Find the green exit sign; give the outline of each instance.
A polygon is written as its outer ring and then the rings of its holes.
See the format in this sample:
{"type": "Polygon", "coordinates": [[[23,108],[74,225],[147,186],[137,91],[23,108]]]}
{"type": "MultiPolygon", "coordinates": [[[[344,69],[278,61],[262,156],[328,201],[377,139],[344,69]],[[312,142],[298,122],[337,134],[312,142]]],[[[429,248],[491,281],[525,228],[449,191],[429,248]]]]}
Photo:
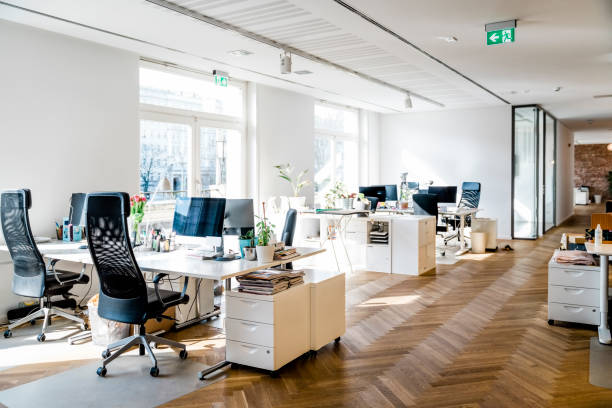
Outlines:
{"type": "Polygon", "coordinates": [[[215,85],[223,87],[227,87],[228,86],[229,76],[226,72],[224,72],[217,70],[213,70],[213,73],[215,85]]]}
{"type": "Polygon", "coordinates": [[[492,45],[504,43],[515,42],[515,28],[505,28],[507,29],[496,30],[487,32],[487,45],[492,45]]]}

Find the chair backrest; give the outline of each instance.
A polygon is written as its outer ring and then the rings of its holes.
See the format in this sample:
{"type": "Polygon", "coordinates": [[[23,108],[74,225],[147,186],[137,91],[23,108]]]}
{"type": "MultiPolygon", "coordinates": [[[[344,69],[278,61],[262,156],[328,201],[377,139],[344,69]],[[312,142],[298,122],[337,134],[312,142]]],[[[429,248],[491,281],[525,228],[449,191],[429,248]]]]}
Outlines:
{"type": "Polygon", "coordinates": [[[39,298],[44,295],[46,270],[45,264],[42,256],[38,250],[31,229],[27,210],[31,207],[31,194],[29,189],[3,191],[0,196],[1,216],[1,221],[4,238],[14,265],[14,273],[12,285],[12,289],[15,294],[23,296],[39,298]]]}
{"type": "Polygon", "coordinates": [[[478,182],[463,182],[462,187],[462,192],[460,200],[458,207],[469,208],[478,208],[480,198],[481,188],[481,184],[478,182]]]}
{"type": "Polygon", "coordinates": [[[116,192],[92,193],[87,195],[86,223],[88,247],[100,281],[100,287],[98,313],[101,317],[111,320],[133,324],[144,324],[148,303],[146,282],[135,260],[128,234],[127,219],[130,213],[130,199],[128,193],[116,192]]]}
{"type": "Polygon", "coordinates": [[[297,209],[289,209],[286,214],[285,223],[282,234],[281,239],[284,242],[286,246],[292,246],[297,218],[297,209]]]}
{"type": "Polygon", "coordinates": [[[373,197],[369,196],[368,197],[364,197],[370,202],[370,211],[375,212],[377,208],[378,202],[379,201],[377,197],[373,197]]]}
{"type": "Polygon", "coordinates": [[[415,215],[426,215],[435,216],[437,222],[438,216],[438,194],[415,194],[412,196],[413,200],[413,207],[415,215]]]}

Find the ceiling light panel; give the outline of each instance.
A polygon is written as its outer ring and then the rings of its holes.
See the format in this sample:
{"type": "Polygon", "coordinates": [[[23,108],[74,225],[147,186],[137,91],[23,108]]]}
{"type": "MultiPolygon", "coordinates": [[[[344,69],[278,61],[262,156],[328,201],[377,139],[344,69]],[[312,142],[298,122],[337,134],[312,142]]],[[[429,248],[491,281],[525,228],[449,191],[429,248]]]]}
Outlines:
{"type": "MultiPolygon", "coordinates": [[[[437,81],[447,86],[443,81],[432,75],[411,65],[404,60],[344,29],[337,26],[286,0],[174,0],[169,2],[190,10],[241,28],[346,67],[382,80],[388,83],[429,97],[428,92],[419,92],[419,80],[437,81]],[[405,75],[407,66],[414,75],[414,80],[408,88],[405,75]],[[373,73],[377,70],[383,70],[388,77],[382,78],[373,73]]],[[[486,102],[480,95],[471,96],[473,104],[486,102]]],[[[453,103],[446,103],[443,96],[437,96],[438,99],[430,98],[449,106],[453,103]]],[[[424,88],[430,85],[423,83],[424,88]]]]}

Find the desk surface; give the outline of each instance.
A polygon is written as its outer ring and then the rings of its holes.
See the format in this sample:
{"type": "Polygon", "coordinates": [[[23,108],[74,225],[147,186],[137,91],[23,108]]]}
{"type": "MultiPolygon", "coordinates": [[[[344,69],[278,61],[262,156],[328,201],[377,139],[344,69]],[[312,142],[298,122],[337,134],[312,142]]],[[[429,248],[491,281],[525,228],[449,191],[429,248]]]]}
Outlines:
{"type": "MultiPolygon", "coordinates": [[[[326,251],[321,248],[296,248],[300,256],[287,260],[280,260],[267,263],[263,263],[241,259],[230,261],[223,261],[203,260],[186,255],[186,251],[181,249],[171,252],[133,251],[139,266],[143,272],[166,273],[206,279],[223,280],[255,271],[269,268],[306,258],[326,251]]],[[[47,258],[86,264],[93,264],[88,249],[79,249],[79,246],[86,245],[85,241],[76,243],[59,241],[55,240],[49,243],[42,243],[37,245],[42,255],[47,258]]],[[[0,251],[8,251],[6,245],[1,245],[0,251]]]]}
{"type": "Polygon", "coordinates": [[[588,253],[593,254],[608,256],[612,256],[612,244],[603,244],[599,246],[595,246],[595,244],[586,242],[588,243],[585,243],[586,249],[588,253]]]}

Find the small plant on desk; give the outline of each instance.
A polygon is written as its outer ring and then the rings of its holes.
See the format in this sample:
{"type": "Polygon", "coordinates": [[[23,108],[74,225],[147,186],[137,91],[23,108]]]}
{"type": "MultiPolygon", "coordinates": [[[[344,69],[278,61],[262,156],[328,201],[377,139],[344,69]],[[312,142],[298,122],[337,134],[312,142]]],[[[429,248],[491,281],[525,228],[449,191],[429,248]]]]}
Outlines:
{"type": "Polygon", "coordinates": [[[271,238],[273,233],[274,225],[270,223],[266,216],[265,209],[265,202],[262,202],[263,217],[257,217],[259,220],[256,225],[257,229],[257,240],[258,240],[256,249],[257,253],[257,257],[260,262],[264,263],[273,261],[274,253],[274,245],[270,245],[271,238]]]}

